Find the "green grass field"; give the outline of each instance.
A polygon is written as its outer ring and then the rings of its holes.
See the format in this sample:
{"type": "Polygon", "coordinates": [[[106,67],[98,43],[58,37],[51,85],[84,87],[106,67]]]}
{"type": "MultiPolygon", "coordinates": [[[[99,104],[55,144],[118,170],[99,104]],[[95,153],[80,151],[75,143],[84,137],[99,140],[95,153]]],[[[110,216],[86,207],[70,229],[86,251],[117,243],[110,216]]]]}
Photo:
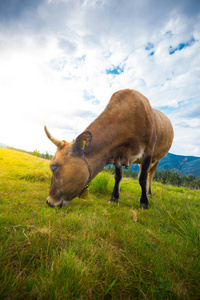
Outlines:
{"type": "Polygon", "coordinates": [[[199,221],[200,207],[200,191],[186,188],[180,188],[154,183],[152,189],[154,196],[150,200],[150,210],[139,210],[140,187],[137,181],[129,179],[122,180],[121,189],[120,204],[108,204],[114,183],[114,178],[104,171],[91,182],[88,200],[74,199],[69,206],[61,209],[52,209],[45,204],[49,190],[51,175],[49,168],[49,161],[16,151],[0,148],[0,292],[0,299],[189,299],[200,299],[200,225],[199,221]]]}

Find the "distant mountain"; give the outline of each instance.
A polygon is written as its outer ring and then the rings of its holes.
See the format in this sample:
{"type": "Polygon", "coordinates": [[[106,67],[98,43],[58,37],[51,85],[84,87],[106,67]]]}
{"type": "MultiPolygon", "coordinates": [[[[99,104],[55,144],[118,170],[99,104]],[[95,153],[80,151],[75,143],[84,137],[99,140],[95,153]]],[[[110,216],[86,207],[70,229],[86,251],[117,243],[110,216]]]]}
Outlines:
{"type": "MultiPolygon", "coordinates": [[[[181,175],[185,174],[187,175],[192,174],[200,177],[200,157],[190,156],[175,155],[175,154],[168,153],[165,157],[161,159],[158,165],[157,170],[161,171],[162,169],[169,170],[173,170],[178,171],[181,175]]],[[[132,170],[137,171],[138,171],[138,166],[133,164],[131,166],[132,170]]]]}
{"type": "Polygon", "coordinates": [[[164,158],[160,160],[158,167],[158,170],[167,169],[172,170],[170,169],[174,169],[178,171],[182,174],[184,174],[185,173],[187,175],[192,174],[198,176],[200,176],[200,157],[190,156],[186,156],[176,155],[169,153],[164,157],[164,158]]]}

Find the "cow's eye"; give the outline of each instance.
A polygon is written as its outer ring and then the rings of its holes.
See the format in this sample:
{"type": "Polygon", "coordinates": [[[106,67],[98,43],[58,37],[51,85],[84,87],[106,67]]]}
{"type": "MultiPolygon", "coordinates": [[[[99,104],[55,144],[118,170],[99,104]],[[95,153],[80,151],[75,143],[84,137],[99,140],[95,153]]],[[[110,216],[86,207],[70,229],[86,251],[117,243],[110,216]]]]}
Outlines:
{"type": "Polygon", "coordinates": [[[59,166],[58,164],[55,164],[51,166],[51,170],[54,174],[55,173],[59,166]]]}

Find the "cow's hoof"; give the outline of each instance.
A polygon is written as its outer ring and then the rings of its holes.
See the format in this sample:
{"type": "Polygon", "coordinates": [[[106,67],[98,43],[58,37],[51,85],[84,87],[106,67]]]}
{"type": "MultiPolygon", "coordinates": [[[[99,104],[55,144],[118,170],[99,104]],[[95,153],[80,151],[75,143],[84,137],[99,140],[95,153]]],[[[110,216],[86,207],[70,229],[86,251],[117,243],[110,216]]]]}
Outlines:
{"type": "Polygon", "coordinates": [[[141,203],[140,206],[140,210],[145,209],[149,209],[149,205],[145,203],[141,203]]]}
{"type": "Polygon", "coordinates": [[[117,198],[113,196],[112,195],[108,203],[112,203],[113,202],[118,204],[118,198],[117,198]]]}

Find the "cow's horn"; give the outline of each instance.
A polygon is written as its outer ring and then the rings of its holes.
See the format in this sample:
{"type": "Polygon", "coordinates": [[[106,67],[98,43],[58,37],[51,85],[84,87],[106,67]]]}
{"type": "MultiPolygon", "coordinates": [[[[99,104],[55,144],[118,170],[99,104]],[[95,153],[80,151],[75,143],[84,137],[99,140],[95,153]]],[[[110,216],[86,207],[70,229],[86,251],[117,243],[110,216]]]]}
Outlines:
{"type": "Polygon", "coordinates": [[[52,136],[51,135],[48,130],[46,126],[44,126],[44,129],[47,136],[51,141],[52,142],[59,148],[62,148],[64,145],[63,141],[61,141],[57,139],[52,136]]]}

